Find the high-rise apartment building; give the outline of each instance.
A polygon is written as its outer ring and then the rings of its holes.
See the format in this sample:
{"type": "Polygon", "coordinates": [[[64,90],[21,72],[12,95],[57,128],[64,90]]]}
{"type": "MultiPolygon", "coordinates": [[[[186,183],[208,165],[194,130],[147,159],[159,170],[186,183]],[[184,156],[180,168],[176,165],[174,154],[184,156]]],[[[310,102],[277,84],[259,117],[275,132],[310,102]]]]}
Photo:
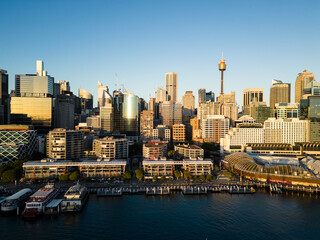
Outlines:
{"type": "Polygon", "coordinates": [[[0,124],[8,124],[10,115],[9,112],[9,95],[8,90],[9,82],[8,75],[6,70],[0,69],[0,124]]]}
{"type": "Polygon", "coordinates": [[[177,73],[171,72],[165,74],[165,88],[168,94],[169,99],[167,100],[171,100],[175,102],[179,101],[178,100],[177,85],[177,73]]]}
{"type": "Polygon", "coordinates": [[[125,138],[118,138],[108,137],[110,138],[96,139],[93,142],[93,150],[98,158],[107,159],[124,159],[128,158],[128,140],[125,138]]]}
{"type": "Polygon", "coordinates": [[[173,142],[185,142],[186,140],[186,125],[182,124],[174,124],[172,127],[172,138],[173,142]]]}
{"type": "Polygon", "coordinates": [[[158,102],[156,103],[168,101],[168,93],[165,89],[161,88],[158,88],[156,92],[155,91],[156,99],[155,101],[158,102]]]}
{"type": "Polygon", "coordinates": [[[60,94],[56,96],[55,100],[54,115],[54,127],[57,128],[62,128],[70,130],[74,130],[75,121],[74,117],[75,113],[75,97],[71,92],[63,91],[64,94],[60,94]]]}
{"type": "Polygon", "coordinates": [[[228,119],[221,115],[210,115],[212,116],[207,116],[207,118],[202,120],[202,127],[201,125],[202,131],[202,138],[203,138],[205,142],[213,142],[220,143],[220,139],[224,137],[224,135],[228,133],[230,124],[229,119],[228,119]]]}
{"type": "Polygon", "coordinates": [[[150,111],[145,110],[141,112],[140,117],[140,135],[142,139],[148,139],[152,137],[153,133],[153,129],[154,113],[151,111],[150,111]]]}
{"type": "Polygon", "coordinates": [[[173,126],[171,125],[183,123],[182,122],[182,104],[177,102],[171,101],[166,101],[168,102],[163,102],[161,106],[162,107],[161,114],[163,124],[171,127],[173,126]]]}
{"type": "Polygon", "coordinates": [[[47,137],[47,156],[54,159],[63,160],[78,160],[82,158],[83,154],[83,149],[84,143],[83,138],[83,134],[81,131],[69,130],[58,128],[50,131],[47,137]]]}
{"type": "Polygon", "coordinates": [[[274,80],[272,81],[272,85],[270,88],[270,100],[269,98],[270,104],[270,108],[274,109],[276,103],[290,103],[291,94],[290,96],[291,90],[291,84],[287,83],[283,83],[282,81],[278,80],[274,80]]]}
{"type": "Polygon", "coordinates": [[[182,97],[183,113],[184,116],[192,116],[194,115],[195,105],[195,98],[192,91],[186,91],[185,95],[182,97]]]}
{"type": "Polygon", "coordinates": [[[300,103],[300,101],[302,98],[303,94],[303,90],[307,87],[310,82],[315,81],[315,77],[314,74],[311,73],[306,70],[302,71],[304,72],[299,73],[297,79],[296,77],[295,88],[295,103],[300,103]]]}

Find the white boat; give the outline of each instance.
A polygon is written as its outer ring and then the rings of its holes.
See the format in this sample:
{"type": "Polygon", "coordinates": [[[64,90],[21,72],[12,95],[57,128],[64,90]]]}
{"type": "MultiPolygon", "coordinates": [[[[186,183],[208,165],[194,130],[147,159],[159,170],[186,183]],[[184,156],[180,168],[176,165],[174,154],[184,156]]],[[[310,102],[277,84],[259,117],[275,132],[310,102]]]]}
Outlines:
{"type": "Polygon", "coordinates": [[[5,212],[9,212],[14,211],[18,208],[23,206],[32,193],[32,190],[29,188],[25,188],[10,196],[5,199],[6,200],[1,203],[1,211],[5,212]]]}
{"type": "Polygon", "coordinates": [[[89,195],[89,193],[86,187],[81,185],[78,183],[75,185],[70,187],[64,196],[64,199],[61,204],[61,211],[64,212],[76,211],[80,211],[82,207],[86,201],[89,195]]]}
{"type": "Polygon", "coordinates": [[[32,195],[31,195],[29,200],[27,201],[25,209],[22,214],[23,216],[27,218],[31,217],[35,217],[42,214],[44,212],[45,208],[46,205],[59,194],[59,189],[55,188],[53,184],[47,184],[45,187],[41,188],[36,192],[32,195]]]}

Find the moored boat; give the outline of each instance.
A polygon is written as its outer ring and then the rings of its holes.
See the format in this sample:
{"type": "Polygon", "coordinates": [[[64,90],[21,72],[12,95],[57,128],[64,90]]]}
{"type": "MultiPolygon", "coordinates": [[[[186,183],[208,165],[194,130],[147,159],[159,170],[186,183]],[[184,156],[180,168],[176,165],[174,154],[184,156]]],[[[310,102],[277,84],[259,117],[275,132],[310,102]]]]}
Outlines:
{"type": "Polygon", "coordinates": [[[61,211],[63,212],[80,211],[82,207],[88,198],[89,194],[89,193],[86,187],[81,185],[78,183],[75,185],[70,187],[64,196],[64,199],[61,204],[61,211]]]}
{"type": "Polygon", "coordinates": [[[27,201],[26,206],[22,214],[24,218],[31,218],[36,217],[44,212],[45,208],[46,205],[59,194],[59,189],[55,188],[53,184],[47,184],[45,187],[41,188],[36,192],[32,195],[31,195],[29,200],[27,201]]]}
{"type": "Polygon", "coordinates": [[[1,211],[4,212],[10,212],[14,211],[23,206],[32,193],[32,190],[29,188],[25,188],[10,196],[5,199],[6,200],[1,203],[1,211]]]}

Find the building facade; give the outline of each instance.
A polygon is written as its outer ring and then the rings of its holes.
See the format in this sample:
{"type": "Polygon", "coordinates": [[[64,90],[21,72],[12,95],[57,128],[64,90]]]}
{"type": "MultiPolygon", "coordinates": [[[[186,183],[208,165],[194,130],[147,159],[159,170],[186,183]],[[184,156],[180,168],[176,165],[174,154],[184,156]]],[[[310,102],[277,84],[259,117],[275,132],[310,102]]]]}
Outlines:
{"type": "Polygon", "coordinates": [[[300,101],[303,97],[303,90],[307,87],[310,82],[315,81],[315,77],[312,73],[307,71],[307,70],[302,71],[304,72],[299,73],[297,79],[296,77],[295,88],[295,103],[300,103],[300,101]]]}
{"type": "Polygon", "coordinates": [[[125,138],[119,138],[108,137],[110,138],[96,139],[93,142],[93,150],[98,158],[105,159],[124,159],[128,158],[128,140],[125,138]]]}
{"type": "Polygon", "coordinates": [[[274,80],[272,81],[272,85],[270,88],[270,99],[269,97],[270,104],[270,108],[274,109],[275,108],[275,104],[280,103],[290,103],[291,97],[291,84],[287,83],[282,83],[282,81],[278,80],[274,80]]]}
{"type": "Polygon", "coordinates": [[[173,142],[185,142],[186,140],[186,125],[182,124],[174,124],[172,127],[172,138],[173,142]]]}
{"type": "Polygon", "coordinates": [[[168,95],[168,100],[170,100],[176,102],[178,101],[177,84],[178,76],[177,78],[177,73],[171,72],[165,74],[165,90],[167,91],[168,95]]]}

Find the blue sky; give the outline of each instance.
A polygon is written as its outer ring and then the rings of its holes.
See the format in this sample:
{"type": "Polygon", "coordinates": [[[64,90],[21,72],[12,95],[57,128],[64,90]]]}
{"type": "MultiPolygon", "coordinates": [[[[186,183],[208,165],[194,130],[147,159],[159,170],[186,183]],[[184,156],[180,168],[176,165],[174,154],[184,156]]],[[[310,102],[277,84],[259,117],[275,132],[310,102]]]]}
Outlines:
{"type": "Polygon", "coordinates": [[[98,80],[109,87],[112,92],[116,87],[116,73],[118,77],[118,86],[124,84],[126,90],[146,99],[153,95],[158,87],[164,87],[165,72],[178,72],[178,97],[181,98],[185,91],[192,90],[197,97],[198,88],[205,88],[213,91],[218,95],[220,91],[220,74],[218,64],[223,51],[227,66],[225,77],[224,92],[236,91],[236,99],[238,104],[242,105],[242,90],[251,87],[261,87],[265,89],[265,101],[269,102],[269,90],[272,78],[291,83],[291,98],[294,99],[294,84],[297,74],[306,68],[314,73],[317,80],[320,74],[320,49],[319,45],[320,1],[213,1],[159,0],[137,1],[139,0],[120,1],[60,1],[30,1],[0,0],[2,10],[0,16],[1,37],[0,68],[8,70],[10,82],[10,88],[14,90],[14,74],[36,73],[36,60],[44,60],[46,71],[57,80],[66,80],[70,81],[72,91],[77,94],[79,88],[84,88],[96,96],[98,80]]]}

